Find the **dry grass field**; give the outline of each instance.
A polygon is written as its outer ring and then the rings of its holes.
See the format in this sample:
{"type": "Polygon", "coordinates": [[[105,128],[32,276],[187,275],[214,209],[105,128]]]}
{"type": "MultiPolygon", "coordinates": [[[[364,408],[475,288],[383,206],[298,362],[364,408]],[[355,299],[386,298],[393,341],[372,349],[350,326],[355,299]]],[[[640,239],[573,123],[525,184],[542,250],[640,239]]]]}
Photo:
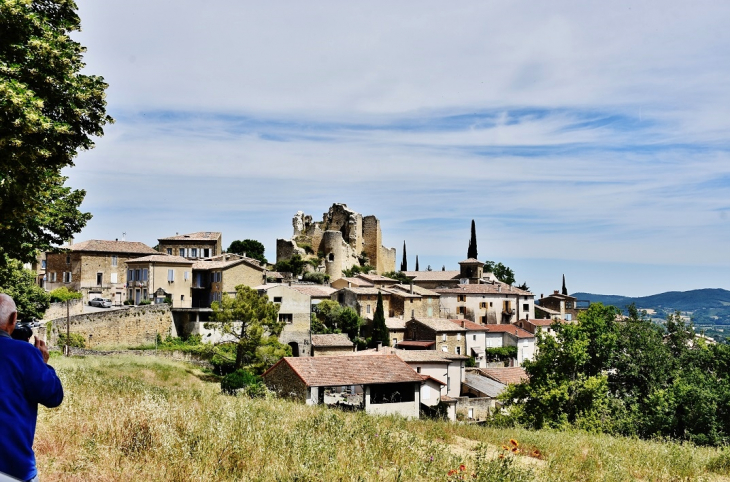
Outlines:
{"type": "Polygon", "coordinates": [[[121,357],[52,358],[51,362],[56,368],[67,392],[63,405],[55,410],[40,409],[35,448],[42,480],[65,481],[197,481],[201,480],[310,481],[516,480],[575,481],[611,481],[730,480],[730,452],[660,441],[644,441],[575,432],[533,431],[521,429],[499,429],[429,420],[411,421],[393,417],[376,417],[293,403],[283,400],[224,396],[214,378],[189,365],[159,358],[121,357]],[[511,449],[510,438],[521,444],[515,456],[511,453],[500,460],[504,445],[511,449]]]}

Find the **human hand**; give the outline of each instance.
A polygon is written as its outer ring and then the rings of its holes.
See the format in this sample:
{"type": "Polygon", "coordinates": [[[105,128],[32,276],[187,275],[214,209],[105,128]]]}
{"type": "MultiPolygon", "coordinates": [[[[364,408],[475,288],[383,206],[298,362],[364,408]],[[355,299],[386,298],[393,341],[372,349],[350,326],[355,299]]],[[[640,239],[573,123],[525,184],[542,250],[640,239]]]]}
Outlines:
{"type": "Polygon", "coordinates": [[[45,342],[37,337],[35,337],[34,344],[34,346],[40,350],[43,358],[44,362],[47,363],[50,356],[49,353],[48,349],[45,342]]]}

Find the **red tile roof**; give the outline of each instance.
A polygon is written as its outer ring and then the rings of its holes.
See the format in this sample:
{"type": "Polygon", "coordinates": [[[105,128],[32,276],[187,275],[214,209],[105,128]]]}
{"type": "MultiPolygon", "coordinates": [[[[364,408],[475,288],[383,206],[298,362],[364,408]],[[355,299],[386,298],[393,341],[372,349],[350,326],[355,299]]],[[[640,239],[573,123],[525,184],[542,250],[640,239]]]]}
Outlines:
{"type": "Polygon", "coordinates": [[[287,357],[283,358],[263,375],[264,379],[278,364],[287,364],[308,387],[383,384],[410,382],[422,382],[422,376],[395,355],[384,355],[382,356],[333,356],[311,357],[287,357]]]}
{"type": "Polygon", "coordinates": [[[313,347],[354,347],[353,343],[346,334],[311,334],[311,342],[313,347]]]}
{"type": "Polygon", "coordinates": [[[331,294],[337,291],[336,289],[328,286],[318,285],[313,285],[293,284],[289,287],[303,294],[316,298],[318,297],[323,298],[329,298],[331,294]]]}
{"type": "Polygon", "coordinates": [[[159,254],[155,255],[151,255],[132,259],[126,262],[129,263],[148,263],[153,262],[157,263],[180,264],[193,265],[193,261],[179,256],[174,256],[163,254],[159,254]]]}
{"type": "Polygon", "coordinates": [[[408,271],[402,272],[407,276],[413,278],[417,281],[447,281],[457,279],[460,277],[460,271],[456,270],[450,271],[408,271]]]}
{"type": "Polygon", "coordinates": [[[61,249],[65,249],[76,252],[98,252],[109,253],[132,254],[159,254],[159,252],[141,242],[119,241],[93,240],[86,240],[69,246],[65,246],[61,249]]]}
{"type": "Polygon", "coordinates": [[[463,332],[466,330],[460,326],[458,326],[447,319],[443,318],[417,318],[412,321],[417,322],[439,333],[442,332],[463,332]]]}
{"type": "Polygon", "coordinates": [[[534,296],[531,292],[522,290],[504,283],[495,280],[494,284],[490,283],[470,284],[461,284],[452,288],[436,288],[435,291],[442,295],[476,294],[491,294],[514,295],[523,295],[534,296]]]}
{"type": "Polygon", "coordinates": [[[449,321],[456,324],[461,327],[469,331],[488,331],[486,325],[480,324],[475,323],[471,321],[463,319],[450,319],[449,321]]]}
{"type": "Polygon", "coordinates": [[[506,385],[509,384],[516,384],[529,379],[529,378],[524,369],[520,367],[508,367],[506,368],[483,368],[477,369],[481,374],[506,385]]]}
{"type": "Polygon", "coordinates": [[[423,341],[409,340],[405,340],[398,343],[398,347],[412,347],[425,348],[429,348],[435,345],[436,341],[423,341]]]}
{"type": "Polygon", "coordinates": [[[534,335],[525,330],[514,325],[508,324],[490,324],[488,325],[482,325],[487,328],[487,332],[494,333],[509,333],[518,337],[519,338],[534,338],[534,335]]]}
{"type": "Polygon", "coordinates": [[[158,241],[209,241],[218,240],[221,236],[221,232],[196,232],[187,234],[179,235],[163,238],[158,238],[158,241]]]}

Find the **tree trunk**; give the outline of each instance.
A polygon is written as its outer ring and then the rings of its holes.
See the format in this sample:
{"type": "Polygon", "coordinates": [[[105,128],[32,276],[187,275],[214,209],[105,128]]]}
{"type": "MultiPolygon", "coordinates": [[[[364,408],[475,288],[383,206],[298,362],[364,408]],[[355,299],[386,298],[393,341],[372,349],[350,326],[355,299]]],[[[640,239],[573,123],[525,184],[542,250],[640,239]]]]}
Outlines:
{"type": "Polygon", "coordinates": [[[244,357],[245,355],[243,342],[245,334],[245,323],[242,323],[241,330],[237,346],[236,353],[235,369],[237,370],[243,368],[244,357]]]}

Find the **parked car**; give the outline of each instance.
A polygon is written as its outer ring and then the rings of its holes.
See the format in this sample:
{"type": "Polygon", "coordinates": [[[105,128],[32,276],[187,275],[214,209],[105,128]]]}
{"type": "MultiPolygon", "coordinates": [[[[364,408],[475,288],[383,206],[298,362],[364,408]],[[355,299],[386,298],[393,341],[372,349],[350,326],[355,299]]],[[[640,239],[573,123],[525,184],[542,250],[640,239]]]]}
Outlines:
{"type": "Polygon", "coordinates": [[[111,308],[112,304],[112,303],[111,299],[98,298],[94,298],[88,302],[89,306],[94,306],[104,308],[111,308]]]}

